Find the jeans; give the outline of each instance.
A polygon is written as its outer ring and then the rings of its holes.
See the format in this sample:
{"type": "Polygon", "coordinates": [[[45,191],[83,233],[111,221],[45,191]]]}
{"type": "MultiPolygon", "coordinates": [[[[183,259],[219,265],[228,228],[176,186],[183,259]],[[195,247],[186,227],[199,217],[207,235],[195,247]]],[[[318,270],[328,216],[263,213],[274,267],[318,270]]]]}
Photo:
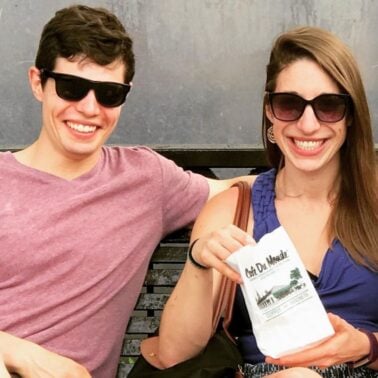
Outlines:
{"type": "MultiPolygon", "coordinates": [[[[322,369],[315,367],[311,368],[325,378],[378,378],[378,371],[362,367],[354,369],[345,364],[341,364],[343,365],[332,366],[328,368],[322,369]]],[[[261,378],[272,373],[286,369],[281,366],[263,363],[259,363],[254,365],[246,363],[244,366],[244,378],[261,378]]]]}

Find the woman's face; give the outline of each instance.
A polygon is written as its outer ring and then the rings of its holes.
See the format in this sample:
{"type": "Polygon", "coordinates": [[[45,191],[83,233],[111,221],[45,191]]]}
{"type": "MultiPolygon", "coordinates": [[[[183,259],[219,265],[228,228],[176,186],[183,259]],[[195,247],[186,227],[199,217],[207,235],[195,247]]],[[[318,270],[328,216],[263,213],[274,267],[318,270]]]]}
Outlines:
{"type": "MultiPolygon", "coordinates": [[[[299,119],[292,121],[283,121],[276,118],[269,103],[265,108],[266,114],[273,126],[273,130],[276,142],[284,156],[286,166],[292,166],[302,171],[311,172],[325,169],[332,166],[338,168],[339,160],[339,151],[346,138],[346,116],[336,122],[325,122],[318,119],[311,105],[307,105],[299,119]]],[[[274,93],[286,92],[298,95],[304,99],[311,100],[322,94],[339,94],[340,91],[335,81],[314,61],[307,59],[302,59],[292,63],[282,70],[277,79],[277,84],[274,93]]]]}

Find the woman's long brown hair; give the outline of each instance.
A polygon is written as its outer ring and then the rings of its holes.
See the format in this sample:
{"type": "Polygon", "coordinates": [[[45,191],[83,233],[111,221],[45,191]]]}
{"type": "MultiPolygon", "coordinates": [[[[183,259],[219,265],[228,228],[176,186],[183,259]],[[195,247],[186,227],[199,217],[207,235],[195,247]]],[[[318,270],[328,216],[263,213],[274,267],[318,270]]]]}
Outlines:
{"type": "MultiPolygon", "coordinates": [[[[360,73],[356,62],[348,47],[334,35],[326,30],[314,27],[301,27],[282,34],[277,38],[272,49],[267,70],[266,91],[270,92],[275,90],[278,75],[287,65],[304,58],[313,60],[321,66],[335,81],[339,86],[341,91],[350,95],[353,103],[350,112],[347,116],[348,123],[346,140],[341,148],[340,155],[340,188],[332,209],[329,224],[329,237],[338,239],[356,262],[374,270],[378,270],[378,222],[377,161],[374,148],[374,142],[370,115],[365,92],[360,73]]],[[[270,164],[278,170],[281,168],[283,156],[277,145],[270,142],[267,138],[267,129],[272,125],[265,114],[266,97],[263,108],[263,123],[262,128],[263,140],[270,164]]]]}

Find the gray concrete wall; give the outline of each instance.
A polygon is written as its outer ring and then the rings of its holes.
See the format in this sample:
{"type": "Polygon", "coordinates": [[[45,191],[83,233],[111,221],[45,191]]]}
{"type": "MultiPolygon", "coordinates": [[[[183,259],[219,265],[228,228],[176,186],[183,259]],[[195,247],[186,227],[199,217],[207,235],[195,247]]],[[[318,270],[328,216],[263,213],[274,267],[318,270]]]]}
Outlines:
{"type": "MultiPolygon", "coordinates": [[[[378,0],[123,0],[93,1],[81,1],[92,6],[104,6],[113,10],[125,24],[134,39],[137,67],[133,90],[123,110],[120,124],[109,142],[125,144],[178,144],[182,143],[239,144],[260,144],[261,102],[266,63],[272,41],[278,33],[298,25],[317,25],[335,32],[351,47],[359,61],[365,83],[373,120],[375,140],[378,141],[378,0]]],[[[30,144],[37,136],[40,128],[40,105],[33,98],[27,80],[27,70],[33,63],[40,34],[43,26],[59,8],[69,5],[74,1],[56,0],[0,0],[0,117],[0,147],[30,144]]]]}

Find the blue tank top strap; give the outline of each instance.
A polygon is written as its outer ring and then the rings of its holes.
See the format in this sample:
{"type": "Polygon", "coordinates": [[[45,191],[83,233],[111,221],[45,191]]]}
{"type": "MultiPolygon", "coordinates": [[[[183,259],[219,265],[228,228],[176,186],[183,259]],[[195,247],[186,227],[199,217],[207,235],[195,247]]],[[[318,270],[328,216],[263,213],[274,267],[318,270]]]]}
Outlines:
{"type": "Polygon", "coordinates": [[[276,212],[274,201],[275,199],[275,186],[276,170],[272,169],[259,175],[254,182],[252,189],[252,203],[254,218],[254,225],[253,236],[256,241],[260,240],[261,237],[267,233],[272,231],[280,226],[276,212]]]}

